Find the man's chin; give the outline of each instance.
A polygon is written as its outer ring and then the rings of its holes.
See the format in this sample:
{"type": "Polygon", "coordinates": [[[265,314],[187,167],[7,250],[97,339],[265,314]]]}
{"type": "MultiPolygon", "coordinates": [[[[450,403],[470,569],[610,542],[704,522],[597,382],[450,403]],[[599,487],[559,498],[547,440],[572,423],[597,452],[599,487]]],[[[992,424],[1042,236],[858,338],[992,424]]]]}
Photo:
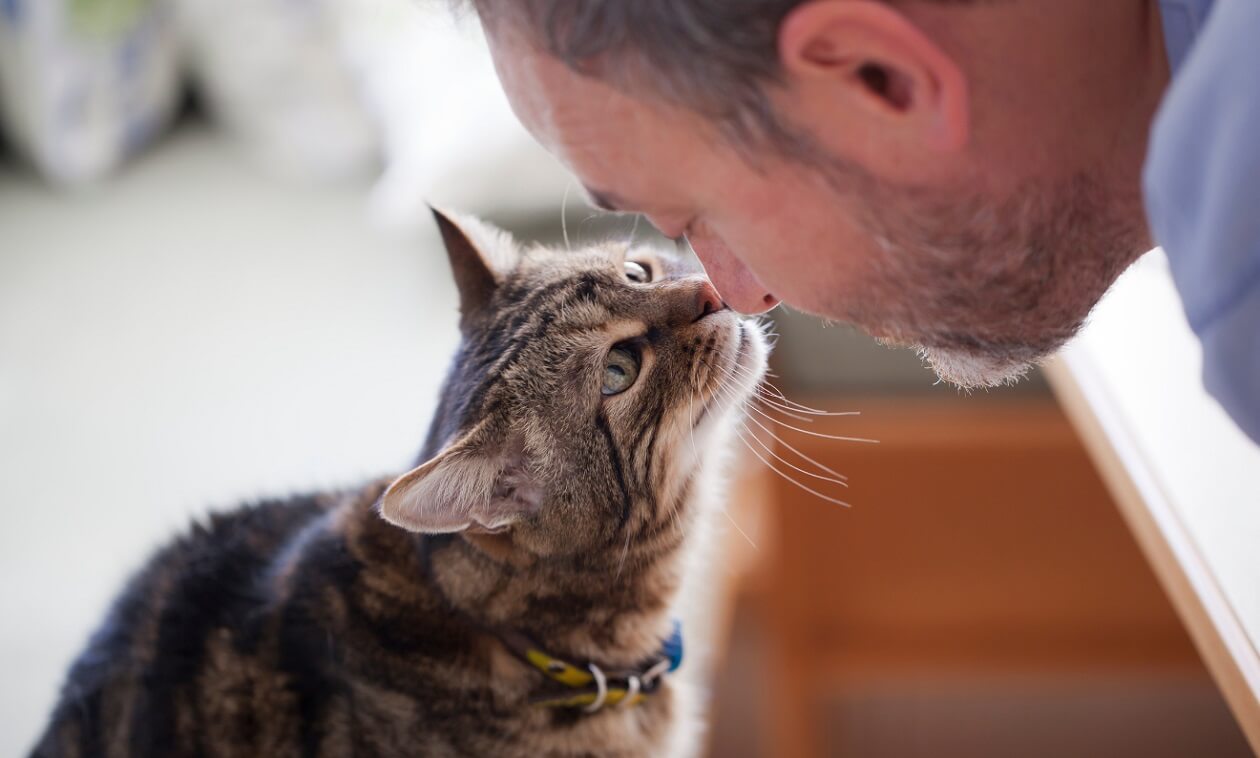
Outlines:
{"type": "Polygon", "coordinates": [[[942,381],[952,384],[963,390],[984,389],[1014,384],[1024,377],[1039,361],[1034,358],[1015,358],[1007,356],[995,356],[949,348],[916,346],[917,352],[942,381]]]}

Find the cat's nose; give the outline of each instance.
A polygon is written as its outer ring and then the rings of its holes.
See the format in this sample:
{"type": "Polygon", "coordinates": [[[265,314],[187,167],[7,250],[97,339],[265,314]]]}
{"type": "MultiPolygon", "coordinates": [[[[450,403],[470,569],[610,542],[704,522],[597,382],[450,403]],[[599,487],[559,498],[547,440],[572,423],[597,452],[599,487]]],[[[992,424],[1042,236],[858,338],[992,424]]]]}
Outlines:
{"type": "Polygon", "coordinates": [[[716,289],[707,279],[700,279],[695,295],[693,324],[711,314],[727,308],[716,289]]]}

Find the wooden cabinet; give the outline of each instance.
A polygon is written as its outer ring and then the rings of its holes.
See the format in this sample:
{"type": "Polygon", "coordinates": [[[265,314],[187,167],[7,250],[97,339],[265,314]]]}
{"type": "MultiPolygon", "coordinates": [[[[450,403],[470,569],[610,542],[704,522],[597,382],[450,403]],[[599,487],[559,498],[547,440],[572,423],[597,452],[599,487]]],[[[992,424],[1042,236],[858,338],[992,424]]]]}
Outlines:
{"type": "MultiPolygon", "coordinates": [[[[822,735],[830,730],[820,703],[830,694],[908,678],[974,679],[1019,677],[1040,683],[1063,677],[1172,673],[1205,683],[1207,676],[1191,643],[1068,422],[1050,399],[935,401],[846,398],[843,408],[861,410],[862,416],[821,419],[806,426],[812,432],[879,439],[878,445],[833,441],[785,429],[778,430],[785,443],[848,477],[848,490],[827,489],[853,504],[847,509],[822,501],[780,477],[771,478],[758,556],[760,567],[745,599],[765,629],[766,717],[761,755],[789,758],[823,755],[822,735]]],[[[778,452],[805,469],[810,467],[778,443],[778,452]]],[[[797,475],[812,486],[830,486],[797,475]]],[[[818,403],[834,409],[837,400],[818,403]]]]}

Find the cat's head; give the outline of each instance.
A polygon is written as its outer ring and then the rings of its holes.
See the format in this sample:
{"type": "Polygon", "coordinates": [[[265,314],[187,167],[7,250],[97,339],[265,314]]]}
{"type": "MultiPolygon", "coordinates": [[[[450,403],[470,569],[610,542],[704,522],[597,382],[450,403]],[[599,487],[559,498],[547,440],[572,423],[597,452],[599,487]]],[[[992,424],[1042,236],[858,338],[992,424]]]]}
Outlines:
{"type": "Polygon", "coordinates": [[[725,308],[711,284],[697,269],[664,252],[609,243],[570,252],[518,245],[509,235],[474,219],[438,213],[437,217],[460,293],[462,342],[451,367],[429,442],[431,458],[393,482],[381,501],[381,512],[388,521],[417,533],[503,532],[515,546],[537,555],[585,554],[629,540],[631,532],[675,533],[691,485],[703,462],[711,459],[732,414],[739,413],[764,373],[767,347],[759,325],[725,308]]]}

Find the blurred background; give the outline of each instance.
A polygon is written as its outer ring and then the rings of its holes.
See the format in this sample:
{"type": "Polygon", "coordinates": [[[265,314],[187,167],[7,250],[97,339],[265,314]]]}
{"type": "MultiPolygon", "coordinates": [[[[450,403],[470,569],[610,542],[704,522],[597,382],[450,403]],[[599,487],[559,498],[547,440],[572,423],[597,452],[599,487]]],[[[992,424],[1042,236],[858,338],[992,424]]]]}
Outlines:
{"type": "MultiPolygon", "coordinates": [[[[562,217],[574,242],[630,232],[630,220],[591,216],[568,176],[517,127],[498,89],[474,24],[452,19],[444,4],[393,0],[0,0],[0,509],[6,519],[0,533],[0,755],[20,755],[41,729],[65,669],[128,574],[193,516],[264,495],[348,485],[408,465],[419,446],[455,336],[455,293],[424,201],[482,214],[529,240],[559,241],[562,217]]],[[[818,499],[768,470],[755,446],[742,453],[728,514],[692,594],[697,674],[710,681],[710,756],[1241,756],[1250,754],[1225,705],[1043,380],[969,397],[938,385],[911,353],[886,350],[860,334],[779,309],[776,386],[799,402],[862,415],[819,421],[812,431],[880,439],[878,446],[838,442],[784,428],[754,430],[770,448],[789,444],[849,476],[848,509],[818,499]]]]}

